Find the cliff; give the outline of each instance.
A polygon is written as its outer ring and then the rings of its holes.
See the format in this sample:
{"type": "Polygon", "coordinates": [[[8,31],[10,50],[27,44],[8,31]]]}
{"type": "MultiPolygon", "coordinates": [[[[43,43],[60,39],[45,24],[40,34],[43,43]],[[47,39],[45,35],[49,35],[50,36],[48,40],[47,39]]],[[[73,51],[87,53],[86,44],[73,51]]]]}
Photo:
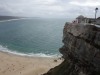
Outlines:
{"type": "Polygon", "coordinates": [[[100,75],[100,28],[92,25],[88,25],[76,24],[72,24],[66,23],[63,31],[63,43],[64,43],[63,47],[59,49],[60,53],[63,55],[64,61],[59,65],[54,68],[50,69],[46,74],[43,75],[100,75]]]}

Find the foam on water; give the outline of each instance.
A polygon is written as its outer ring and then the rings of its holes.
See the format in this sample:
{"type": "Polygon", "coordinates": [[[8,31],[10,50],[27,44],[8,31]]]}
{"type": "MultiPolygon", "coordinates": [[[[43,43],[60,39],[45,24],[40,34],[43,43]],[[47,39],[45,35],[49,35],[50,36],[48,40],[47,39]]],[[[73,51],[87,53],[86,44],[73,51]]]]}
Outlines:
{"type": "Polygon", "coordinates": [[[28,54],[18,52],[16,51],[9,50],[8,48],[1,45],[0,46],[0,51],[2,52],[6,52],[11,54],[23,56],[34,57],[60,57],[62,55],[60,55],[54,54],[56,55],[50,54],[38,53],[34,54],[36,53],[26,53],[28,54]]]}

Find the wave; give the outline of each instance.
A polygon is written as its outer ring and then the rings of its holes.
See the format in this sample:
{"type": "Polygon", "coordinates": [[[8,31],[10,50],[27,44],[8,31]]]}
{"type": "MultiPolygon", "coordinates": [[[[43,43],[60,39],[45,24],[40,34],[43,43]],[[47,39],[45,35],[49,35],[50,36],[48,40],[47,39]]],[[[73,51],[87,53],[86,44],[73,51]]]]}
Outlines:
{"type": "Polygon", "coordinates": [[[50,54],[38,53],[34,54],[36,53],[22,53],[15,51],[9,50],[8,48],[1,45],[0,46],[0,51],[3,52],[12,54],[22,56],[35,57],[61,57],[61,55],[55,54],[50,54]]]}

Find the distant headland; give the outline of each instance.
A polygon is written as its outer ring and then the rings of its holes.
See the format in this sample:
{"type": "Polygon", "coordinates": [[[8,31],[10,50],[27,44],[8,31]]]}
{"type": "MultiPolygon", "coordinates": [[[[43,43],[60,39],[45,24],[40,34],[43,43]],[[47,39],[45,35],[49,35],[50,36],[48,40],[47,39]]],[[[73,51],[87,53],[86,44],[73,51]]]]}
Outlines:
{"type": "Polygon", "coordinates": [[[16,19],[24,18],[24,17],[12,16],[0,16],[0,21],[5,20],[16,19]]]}

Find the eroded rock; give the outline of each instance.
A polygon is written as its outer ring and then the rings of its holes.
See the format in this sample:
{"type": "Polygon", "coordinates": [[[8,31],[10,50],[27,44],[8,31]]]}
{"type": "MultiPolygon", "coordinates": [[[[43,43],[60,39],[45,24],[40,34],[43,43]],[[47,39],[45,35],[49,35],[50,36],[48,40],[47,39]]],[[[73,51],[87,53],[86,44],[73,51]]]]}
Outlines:
{"type": "Polygon", "coordinates": [[[64,43],[63,47],[59,49],[60,53],[62,54],[64,59],[65,59],[64,62],[63,62],[58,66],[52,69],[45,74],[43,75],[100,75],[100,28],[96,27],[97,26],[90,25],[74,24],[66,24],[63,31],[63,43],[64,43]]]}

